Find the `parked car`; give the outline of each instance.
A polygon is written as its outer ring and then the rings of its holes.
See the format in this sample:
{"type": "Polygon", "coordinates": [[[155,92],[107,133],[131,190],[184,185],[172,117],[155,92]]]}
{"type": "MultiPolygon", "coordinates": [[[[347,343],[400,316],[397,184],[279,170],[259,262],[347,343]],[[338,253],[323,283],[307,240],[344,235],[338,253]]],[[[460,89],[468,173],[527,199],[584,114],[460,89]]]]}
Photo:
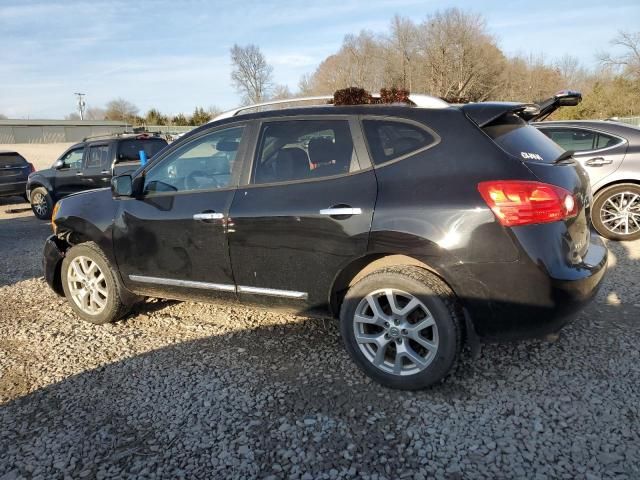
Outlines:
{"type": "Polygon", "coordinates": [[[90,189],[109,187],[112,176],[128,171],[136,170],[140,165],[140,151],[144,151],[149,159],[167,145],[167,141],[162,137],[145,134],[127,135],[129,134],[88,138],[84,141],[74,145],[64,152],[49,169],[41,170],[29,176],[26,188],[26,194],[35,215],[40,219],[50,219],[54,203],[68,195],[90,189]]]}
{"type": "Polygon", "coordinates": [[[229,113],[176,141],[138,172],[114,177],[112,187],[74,195],[57,203],[52,220],[54,232],[44,247],[45,278],[54,291],[67,298],[73,310],[83,319],[98,324],[120,319],[141,296],[251,303],[306,313],[327,312],[338,317],[346,349],[365,373],[386,386],[405,389],[422,388],[442,379],[451,369],[465,341],[477,351],[478,342],[543,336],[557,331],[593,297],[605,274],[608,252],[598,235],[591,235],[589,216],[592,201],[587,173],[565,151],[520,117],[538,106],[514,103],[483,103],[455,106],[422,97],[412,106],[320,106],[245,114],[229,113]]]}
{"type": "Polygon", "coordinates": [[[640,238],[640,128],[614,121],[581,120],[565,121],[540,121],[561,106],[575,106],[581,99],[580,93],[564,91],[547,101],[547,108],[541,108],[541,113],[536,116],[533,125],[567,151],[572,151],[574,158],[587,170],[594,196],[594,203],[591,212],[593,225],[600,235],[611,240],[635,240],[640,238]],[[552,102],[556,98],[563,99],[563,102],[552,102]]]}
{"type": "Polygon", "coordinates": [[[35,171],[34,166],[30,163],[22,156],[18,152],[12,151],[0,151],[0,196],[4,197],[9,196],[21,196],[26,199],[25,191],[28,175],[35,171]]]}

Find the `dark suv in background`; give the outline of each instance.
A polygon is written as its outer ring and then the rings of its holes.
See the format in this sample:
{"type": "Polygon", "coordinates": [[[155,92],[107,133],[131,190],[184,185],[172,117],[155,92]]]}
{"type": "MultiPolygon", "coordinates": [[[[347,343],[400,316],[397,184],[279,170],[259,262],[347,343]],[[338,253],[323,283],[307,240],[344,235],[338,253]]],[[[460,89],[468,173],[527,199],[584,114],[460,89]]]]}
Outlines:
{"type": "Polygon", "coordinates": [[[185,135],[132,175],[114,177],[112,187],[72,196],[57,203],[52,222],[55,234],[45,244],[45,278],[54,291],[65,296],[78,316],[96,324],[118,320],[140,297],[235,301],[339,317],[344,345],[357,364],[374,379],[392,388],[417,389],[442,379],[452,367],[464,342],[477,347],[479,338],[486,341],[539,336],[558,331],[595,293],[606,271],[607,251],[598,235],[591,235],[589,217],[592,200],[586,171],[567,152],[525,121],[538,106],[512,103],[481,103],[457,106],[420,98],[415,106],[356,105],[306,107],[237,115],[233,112],[185,135]]]}
{"type": "Polygon", "coordinates": [[[68,195],[86,190],[109,186],[113,175],[136,170],[140,165],[140,151],[144,151],[147,158],[151,158],[168,144],[162,137],[146,134],[125,134],[116,136],[88,138],[66,150],[51,168],[39,171],[29,176],[25,191],[34,213],[39,219],[49,219],[55,202],[68,195]]]}
{"type": "Polygon", "coordinates": [[[35,171],[34,166],[18,153],[14,151],[0,151],[0,196],[21,196],[26,198],[26,187],[29,174],[35,171]]]}

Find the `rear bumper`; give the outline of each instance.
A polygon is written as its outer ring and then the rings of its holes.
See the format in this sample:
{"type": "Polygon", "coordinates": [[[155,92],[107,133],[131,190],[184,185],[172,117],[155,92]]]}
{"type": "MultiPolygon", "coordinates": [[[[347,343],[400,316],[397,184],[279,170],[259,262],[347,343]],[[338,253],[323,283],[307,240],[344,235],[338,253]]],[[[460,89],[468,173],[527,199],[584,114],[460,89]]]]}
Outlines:
{"type": "Polygon", "coordinates": [[[45,280],[53,291],[60,296],[64,296],[64,292],[62,287],[60,274],[61,266],[65,253],[62,245],[59,245],[59,241],[55,235],[51,235],[45,242],[43,253],[43,267],[45,280]]]}
{"type": "Polygon", "coordinates": [[[462,281],[467,284],[459,289],[466,294],[459,295],[470,314],[478,336],[485,341],[515,340],[541,337],[558,331],[573,319],[595,296],[605,276],[609,252],[598,235],[592,235],[588,252],[580,264],[574,265],[558,260],[552,268],[540,257],[531,256],[514,262],[477,264],[467,265],[466,270],[469,275],[462,281]]]}
{"type": "Polygon", "coordinates": [[[26,194],[26,188],[27,182],[25,179],[24,181],[8,183],[0,183],[0,196],[22,196],[26,194]]]}

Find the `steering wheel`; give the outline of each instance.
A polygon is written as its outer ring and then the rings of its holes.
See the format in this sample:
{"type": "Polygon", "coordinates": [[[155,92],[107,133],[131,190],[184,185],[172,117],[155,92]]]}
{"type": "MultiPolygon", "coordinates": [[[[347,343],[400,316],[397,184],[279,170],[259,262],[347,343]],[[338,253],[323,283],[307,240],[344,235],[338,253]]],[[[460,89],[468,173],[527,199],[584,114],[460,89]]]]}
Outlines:
{"type": "Polygon", "coordinates": [[[212,186],[216,187],[216,188],[220,186],[218,180],[214,177],[210,175],[203,171],[197,170],[191,172],[186,176],[185,181],[185,185],[188,190],[196,190],[202,187],[200,183],[195,177],[205,177],[213,182],[212,186]]]}

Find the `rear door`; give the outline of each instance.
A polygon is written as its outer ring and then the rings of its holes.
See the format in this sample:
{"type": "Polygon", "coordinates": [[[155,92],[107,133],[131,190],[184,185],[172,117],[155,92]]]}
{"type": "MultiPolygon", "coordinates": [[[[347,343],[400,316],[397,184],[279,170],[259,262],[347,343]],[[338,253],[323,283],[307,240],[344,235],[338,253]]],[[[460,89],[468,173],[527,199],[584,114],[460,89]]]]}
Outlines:
{"type": "Polygon", "coordinates": [[[84,156],[82,173],[81,178],[85,189],[89,189],[100,188],[109,186],[111,177],[110,166],[110,146],[108,142],[103,143],[91,144],[87,149],[86,155],[84,156]]]}
{"type": "Polygon", "coordinates": [[[366,253],[377,189],[376,179],[365,152],[359,127],[355,120],[344,116],[329,117],[323,116],[301,119],[281,118],[261,122],[260,132],[252,166],[246,174],[246,184],[238,190],[231,207],[229,223],[229,243],[232,265],[239,296],[242,300],[291,307],[298,311],[326,306],[333,281],[344,266],[366,253]]]}
{"type": "Polygon", "coordinates": [[[574,158],[585,168],[595,191],[605,178],[617,170],[620,166],[625,156],[628,144],[625,139],[603,132],[589,128],[570,126],[542,126],[537,127],[549,138],[566,150],[574,151],[574,158]]]}
{"type": "Polygon", "coordinates": [[[52,181],[54,189],[54,196],[58,199],[68,195],[85,189],[83,178],[82,170],[85,147],[83,146],[67,151],[60,159],[62,165],[56,169],[55,177],[52,181]]]}

